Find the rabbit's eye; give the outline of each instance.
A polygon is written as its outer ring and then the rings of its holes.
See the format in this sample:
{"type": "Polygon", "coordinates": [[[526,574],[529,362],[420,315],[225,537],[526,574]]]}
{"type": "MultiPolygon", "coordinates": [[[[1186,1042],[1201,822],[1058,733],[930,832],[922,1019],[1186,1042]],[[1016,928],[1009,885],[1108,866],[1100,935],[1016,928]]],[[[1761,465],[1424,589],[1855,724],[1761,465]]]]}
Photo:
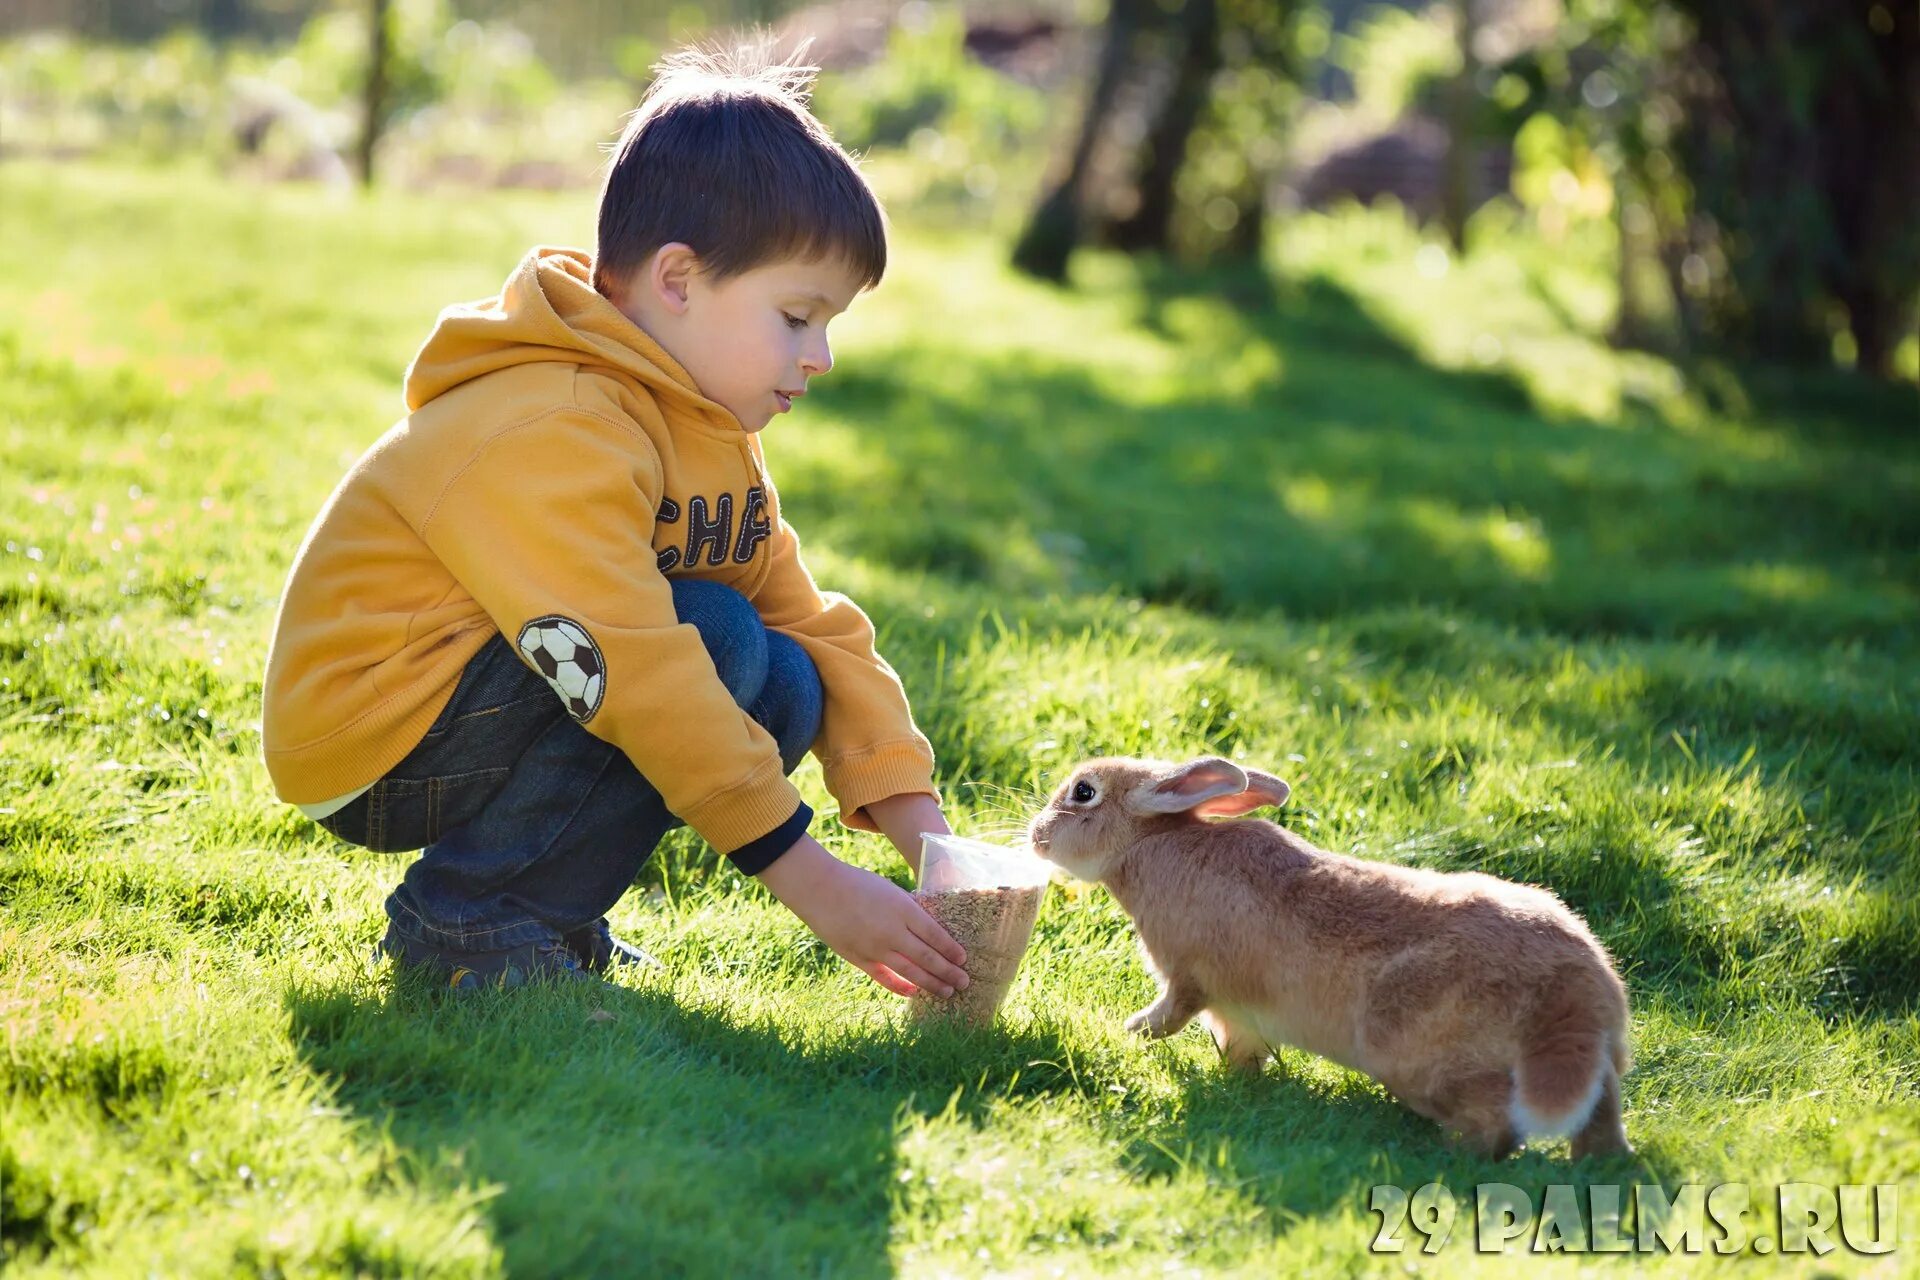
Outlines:
{"type": "Polygon", "coordinates": [[[1070,799],[1077,804],[1090,804],[1097,798],[1097,792],[1094,786],[1089,782],[1083,780],[1075,783],[1070,792],[1070,799]]]}

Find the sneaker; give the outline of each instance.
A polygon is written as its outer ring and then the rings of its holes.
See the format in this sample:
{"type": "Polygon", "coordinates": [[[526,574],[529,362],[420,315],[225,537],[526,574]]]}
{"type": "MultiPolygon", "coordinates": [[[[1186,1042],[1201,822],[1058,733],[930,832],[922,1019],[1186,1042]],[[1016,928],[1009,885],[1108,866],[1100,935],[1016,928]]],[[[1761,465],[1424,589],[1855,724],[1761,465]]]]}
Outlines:
{"type": "Polygon", "coordinates": [[[534,981],[569,982],[591,980],[576,954],[561,940],[546,940],[504,950],[471,952],[438,947],[398,935],[390,923],[386,934],[376,948],[376,959],[382,955],[391,957],[399,965],[427,970],[449,990],[464,992],[490,987],[518,987],[534,981]]]}
{"type": "Polygon", "coordinates": [[[663,970],[661,962],[644,950],[613,935],[605,916],[565,935],[565,943],[590,974],[599,974],[614,968],[634,966],[663,970]]]}

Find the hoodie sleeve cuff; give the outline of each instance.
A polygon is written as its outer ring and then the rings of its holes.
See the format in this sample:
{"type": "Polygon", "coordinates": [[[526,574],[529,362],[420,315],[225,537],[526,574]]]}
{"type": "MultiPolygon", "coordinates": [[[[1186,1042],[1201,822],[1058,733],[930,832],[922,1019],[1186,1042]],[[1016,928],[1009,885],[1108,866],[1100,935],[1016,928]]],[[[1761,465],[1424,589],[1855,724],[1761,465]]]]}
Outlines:
{"type": "Polygon", "coordinates": [[[929,794],[939,800],[939,792],[932,782],[932,752],[921,738],[884,744],[876,749],[824,763],[823,770],[828,788],[840,805],[841,821],[852,830],[879,831],[865,806],[900,794],[929,794]]]}
{"type": "Polygon", "coordinates": [[[683,809],[671,810],[716,850],[727,855],[789,819],[802,802],[800,791],[782,772],[781,761],[768,742],[768,759],[745,779],[683,809]]]}
{"type": "Polygon", "coordinates": [[[802,800],[792,816],[768,833],[733,850],[727,856],[742,873],[750,876],[758,874],[767,869],[795,844],[808,830],[814,817],[813,810],[802,800]]]}

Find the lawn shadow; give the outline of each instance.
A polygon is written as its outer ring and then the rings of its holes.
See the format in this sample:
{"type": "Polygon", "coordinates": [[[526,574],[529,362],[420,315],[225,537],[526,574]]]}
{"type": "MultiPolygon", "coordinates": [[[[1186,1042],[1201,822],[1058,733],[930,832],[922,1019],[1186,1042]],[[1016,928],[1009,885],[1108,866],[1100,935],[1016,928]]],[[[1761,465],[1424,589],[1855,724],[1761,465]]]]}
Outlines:
{"type": "MultiPolygon", "coordinates": [[[[1820,438],[1768,439],[1773,423],[1736,447],[1725,431],[1690,430],[1641,415],[1619,423],[1540,412],[1526,387],[1505,372],[1436,369],[1335,283],[1315,278],[1287,283],[1271,307],[1211,307],[1194,343],[1196,395],[1132,399],[1107,370],[1030,352],[957,366],[943,346],[912,338],[823,385],[821,405],[837,422],[816,447],[802,434],[773,444],[787,508],[804,528],[875,561],[1027,594],[1115,592],[1219,615],[1337,618],[1365,609],[1424,604],[1484,621],[1569,635],[1776,637],[1798,644],[1910,641],[1920,629],[1920,596],[1901,570],[1920,541],[1920,496],[1905,469],[1820,438]],[[1235,381],[1228,352],[1260,352],[1275,375],[1235,381]]],[[[1167,331],[1171,306],[1196,292],[1152,274],[1131,299],[1143,329],[1167,331]]]]}

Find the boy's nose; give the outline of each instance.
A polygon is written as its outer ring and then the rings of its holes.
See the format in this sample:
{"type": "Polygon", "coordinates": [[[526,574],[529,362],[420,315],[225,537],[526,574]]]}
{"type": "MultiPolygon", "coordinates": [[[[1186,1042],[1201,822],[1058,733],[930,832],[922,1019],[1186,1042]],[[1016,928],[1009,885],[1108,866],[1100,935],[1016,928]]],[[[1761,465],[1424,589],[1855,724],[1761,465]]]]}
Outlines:
{"type": "Polygon", "coordinates": [[[800,363],[803,370],[815,377],[823,375],[831,370],[833,363],[829,345],[823,340],[803,353],[800,363]]]}

